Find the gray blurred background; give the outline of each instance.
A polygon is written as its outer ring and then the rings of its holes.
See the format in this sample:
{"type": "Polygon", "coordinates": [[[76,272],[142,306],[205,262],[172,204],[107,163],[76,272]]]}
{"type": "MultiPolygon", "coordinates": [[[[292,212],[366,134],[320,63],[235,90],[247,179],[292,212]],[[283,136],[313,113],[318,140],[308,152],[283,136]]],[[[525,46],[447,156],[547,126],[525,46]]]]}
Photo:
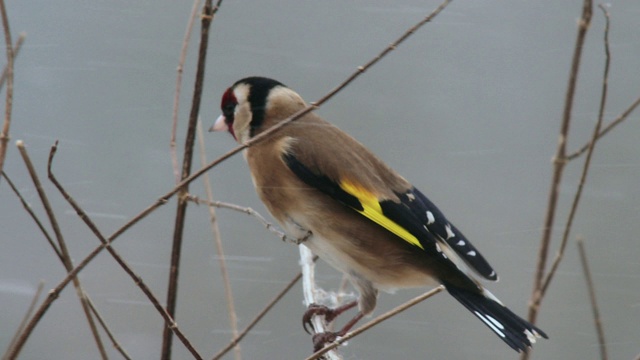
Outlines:
{"type": "MultiPolygon", "coordinates": [[[[455,1],[432,22],[317,112],[360,140],[428,195],[486,256],[502,278],[489,288],[518,314],[526,316],[557,138],[581,1],[455,1]]],[[[22,1],[7,2],[13,35],[26,30],[27,39],[16,63],[12,140],[23,139],[45,184],[76,263],[99,243],[45,178],[48,152],[55,139],[61,140],[54,170],[69,191],[107,235],[173,187],[169,145],[176,65],[192,1],[22,1]]],[[[284,1],[225,1],[212,26],[201,119],[208,127],[219,113],[219,96],[233,81],[251,74],[274,77],[314,102],[439,4],[435,1],[284,1]]],[[[640,198],[640,114],[636,113],[598,144],[566,256],[543,304],[538,323],[552,338],[537,345],[535,359],[598,359],[598,349],[587,292],[576,251],[575,234],[584,235],[597,289],[610,357],[629,360],[640,352],[640,265],[638,245],[640,198]]],[[[342,349],[345,359],[514,359],[518,356],[447,294],[440,294],[364,334],[342,349]]],[[[3,179],[0,185],[0,225],[3,231],[0,258],[0,350],[6,347],[41,279],[49,290],[63,278],[66,272],[3,179]]],[[[182,261],[177,316],[178,324],[205,358],[218,351],[231,338],[222,283],[205,207],[189,206],[182,261]]],[[[299,271],[297,247],[283,243],[245,214],[218,210],[241,329],[299,271]]],[[[81,281],[125,349],[136,359],[158,359],[163,319],[106,252],[81,272],[81,281]]],[[[99,357],[74,291],[69,286],[46,314],[22,352],[24,359],[94,359],[99,357]]],[[[640,1],[612,1],[611,49],[613,54],[606,119],[610,121],[640,96],[640,1]]],[[[175,210],[174,199],[117,239],[115,247],[164,302],[175,210]]],[[[241,342],[244,359],[302,359],[311,353],[311,338],[302,331],[300,320],[304,309],[299,285],[241,342]]],[[[569,142],[569,152],[581,147],[589,138],[597,115],[603,67],[603,15],[596,9],[586,43],[569,142]]],[[[236,156],[210,172],[216,199],[252,207],[270,218],[254,192],[243,158],[236,156]]],[[[4,169],[39,213],[44,214],[17,150],[11,145],[4,169]]],[[[181,150],[192,92],[199,28],[197,23],[186,65],[178,133],[181,150]]],[[[582,166],[582,158],[567,165],[556,224],[564,224],[582,166]]],[[[229,134],[206,134],[209,161],[236,145],[229,134]]],[[[426,290],[418,289],[381,295],[376,316],[426,290]]],[[[322,264],[318,267],[320,284],[329,289],[338,287],[341,275],[322,264]]],[[[174,339],[174,359],[191,357],[181,344],[174,339]]],[[[205,196],[200,181],[191,186],[192,193],[205,196]]],[[[556,227],[553,245],[556,249],[562,227],[556,227]]],[[[120,356],[108,345],[112,358],[120,356]]]]}

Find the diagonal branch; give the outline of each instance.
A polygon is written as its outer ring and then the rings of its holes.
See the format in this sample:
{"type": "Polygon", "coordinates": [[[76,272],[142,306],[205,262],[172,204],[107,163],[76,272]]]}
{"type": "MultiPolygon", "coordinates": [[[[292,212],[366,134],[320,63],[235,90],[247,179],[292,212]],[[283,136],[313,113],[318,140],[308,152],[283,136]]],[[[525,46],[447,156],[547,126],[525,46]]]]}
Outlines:
{"type": "MultiPolygon", "coordinates": [[[[52,227],[57,241],[57,247],[53,250],[61,255],[62,264],[67,272],[71,272],[74,266],[54,212],[47,197],[43,187],[39,179],[25,147],[22,141],[17,141],[16,144],[30,175],[52,227]]],[[[104,360],[108,358],[103,344],[99,334],[89,306],[87,298],[78,278],[73,278],[73,282],[75,289],[91,331],[101,356],[104,360]]]]}
{"type": "Polygon", "coordinates": [[[319,358],[328,351],[333,349],[345,342],[369,329],[374,326],[386,320],[411,307],[431,297],[444,290],[444,286],[441,285],[423,294],[418,296],[399,306],[383,314],[382,314],[353,331],[346,334],[345,336],[338,339],[304,360],[314,360],[319,358]]]}

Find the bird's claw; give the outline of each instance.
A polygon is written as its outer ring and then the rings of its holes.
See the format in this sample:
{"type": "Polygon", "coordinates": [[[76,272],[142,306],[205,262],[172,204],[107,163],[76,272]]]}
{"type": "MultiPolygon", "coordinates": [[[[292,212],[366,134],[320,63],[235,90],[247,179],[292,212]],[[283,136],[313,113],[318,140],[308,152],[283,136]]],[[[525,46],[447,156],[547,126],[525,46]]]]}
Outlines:
{"type": "MultiPolygon", "coordinates": [[[[318,315],[325,315],[325,321],[330,322],[336,317],[335,310],[331,309],[326,306],[313,303],[308,306],[308,307],[303,316],[302,321],[304,330],[309,334],[312,334],[306,326],[313,328],[313,325],[311,321],[312,317],[318,315]]],[[[314,342],[315,345],[315,339],[314,342]]]]}
{"type": "Polygon", "coordinates": [[[312,339],[314,347],[314,352],[316,352],[322,349],[327,344],[333,342],[337,339],[338,335],[338,333],[334,332],[321,332],[323,333],[318,333],[313,335],[312,339]]]}

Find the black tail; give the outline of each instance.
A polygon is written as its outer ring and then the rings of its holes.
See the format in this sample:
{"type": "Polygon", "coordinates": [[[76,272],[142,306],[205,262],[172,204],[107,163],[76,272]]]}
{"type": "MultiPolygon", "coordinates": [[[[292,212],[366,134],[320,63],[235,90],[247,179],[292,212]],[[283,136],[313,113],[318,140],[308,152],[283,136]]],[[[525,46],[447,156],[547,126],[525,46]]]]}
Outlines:
{"type": "Polygon", "coordinates": [[[512,348],[517,351],[527,351],[536,339],[541,337],[548,338],[545,333],[533,325],[518,316],[502,304],[482,294],[476,293],[445,283],[444,284],[448,292],[484,323],[506,343],[512,348]]]}

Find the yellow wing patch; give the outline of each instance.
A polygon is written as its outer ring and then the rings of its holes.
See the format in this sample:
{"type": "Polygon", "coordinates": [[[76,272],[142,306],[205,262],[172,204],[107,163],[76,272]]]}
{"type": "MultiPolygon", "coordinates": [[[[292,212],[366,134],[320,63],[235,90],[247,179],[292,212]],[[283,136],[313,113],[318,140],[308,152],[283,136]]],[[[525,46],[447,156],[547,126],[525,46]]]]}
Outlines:
{"type": "Polygon", "coordinates": [[[356,209],[358,212],[409,243],[422,249],[424,249],[417,238],[401,226],[383,214],[382,209],[377,198],[373,193],[347,180],[340,181],[340,187],[346,192],[356,197],[362,205],[363,209],[362,211],[356,209]]]}

